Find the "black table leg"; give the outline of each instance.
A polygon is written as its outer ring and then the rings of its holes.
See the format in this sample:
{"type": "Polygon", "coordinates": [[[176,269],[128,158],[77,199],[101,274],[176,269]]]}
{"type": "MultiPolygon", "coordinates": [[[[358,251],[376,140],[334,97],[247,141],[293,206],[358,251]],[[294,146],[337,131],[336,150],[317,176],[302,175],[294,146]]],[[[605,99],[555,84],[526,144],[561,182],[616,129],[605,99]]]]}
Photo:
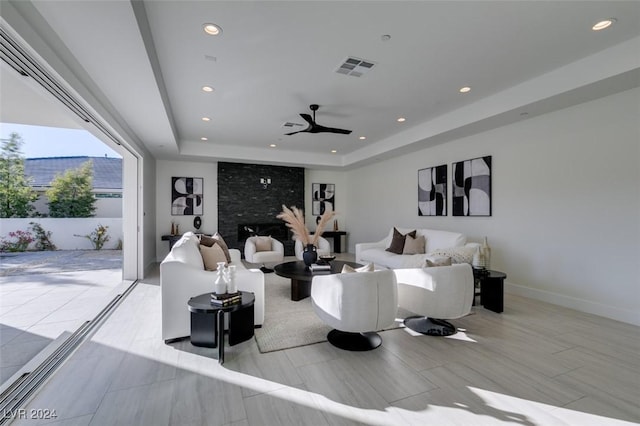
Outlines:
{"type": "Polygon", "coordinates": [[[218,352],[219,364],[224,364],[224,311],[218,309],[217,314],[217,325],[218,343],[217,341],[218,347],[218,352]]]}

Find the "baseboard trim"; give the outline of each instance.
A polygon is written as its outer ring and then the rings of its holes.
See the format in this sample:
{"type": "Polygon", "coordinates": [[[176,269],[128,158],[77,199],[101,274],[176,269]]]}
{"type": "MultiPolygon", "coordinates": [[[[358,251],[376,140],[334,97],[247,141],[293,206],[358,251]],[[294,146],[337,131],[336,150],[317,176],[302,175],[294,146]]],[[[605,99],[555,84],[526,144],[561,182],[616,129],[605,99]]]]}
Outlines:
{"type": "Polygon", "coordinates": [[[511,294],[525,297],[565,307],[579,311],[638,326],[640,326],[640,311],[633,311],[576,298],[557,293],[547,291],[524,286],[512,283],[505,282],[505,292],[511,294]]]}

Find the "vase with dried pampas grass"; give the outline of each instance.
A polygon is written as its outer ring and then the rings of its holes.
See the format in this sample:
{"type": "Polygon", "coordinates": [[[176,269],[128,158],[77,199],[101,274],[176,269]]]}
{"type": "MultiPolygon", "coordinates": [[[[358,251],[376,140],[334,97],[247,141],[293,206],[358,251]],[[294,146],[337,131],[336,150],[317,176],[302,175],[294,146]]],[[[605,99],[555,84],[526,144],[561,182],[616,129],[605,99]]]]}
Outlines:
{"type": "Polygon", "coordinates": [[[328,222],[335,216],[335,212],[330,209],[325,210],[318,223],[315,233],[312,236],[305,225],[303,211],[294,206],[289,209],[289,208],[284,205],[282,205],[283,211],[278,215],[276,217],[283,220],[293,233],[295,237],[305,245],[305,246],[310,244],[316,246],[320,237],[324,231],[324,229],[328,222]]]}

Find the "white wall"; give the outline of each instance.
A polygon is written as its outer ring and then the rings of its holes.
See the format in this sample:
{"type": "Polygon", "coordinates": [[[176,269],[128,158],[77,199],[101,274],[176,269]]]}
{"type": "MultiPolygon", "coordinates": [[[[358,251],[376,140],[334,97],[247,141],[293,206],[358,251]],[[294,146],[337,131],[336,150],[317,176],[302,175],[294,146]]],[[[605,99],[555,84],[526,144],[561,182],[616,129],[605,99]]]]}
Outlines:
{"type": "Polygon", "coordinates": [[[156,253],[156,259],[159,263],[169,253],[169,242],[161,240],[161,236],[170,234],[172,221],[179,225],[180,233],[195,231],[193,224],[194,216],[171,216],[171,177],[177,176],[190,177],[203,177],[203,210],[201,232],[212,233],[217,230],[218,222],[218,213],[217,162],[206,163],[158,160],[156,164],[156,231],[155,235],[156,253]]]}
{"type": "MultiPolygon", "coordinates": [[[[20,218],[0,219],[0,236],[11,241],[15,241],[15,239],[8,237],[9,232],[13,232],[18,230],[30,232],[34,238],[35,234],[31,228],[30,222],[39,223],[45,232],[49,231],[52,233],[50,239],[53,244],[55,244],[58,250],[91,250],[95,248],[89,239],[82,237],[92,233],[99,225],[108,226],[107,233],[111,239],[104,245],[103,249],[113,249],[118,246],[119,240],[123,240],[122,222],[122,218],[93,218],[20,218]]],[[[35,248],[33,242],[29,247],[30,250],[35,248]]]]}
{"type": "MultiPolygon", "coordinates": [[[[348,196],[348,189],[346,177],[346,172],[333,170],[305,169],[305,203],[304,207],[305,215],[305,222],[309,230],[315,230],[316,226],[316,216],[312,215],[312,183],[330,183],[335,184],[335,206],[336,214],[335,218],[338,222],[339,230],[344,230],[348,229],[347,217],[346,213],[348,196]]],[[[342,251],[346,251],[346,245],[349,240],[348,234],[346,238],[346,244],[343,239],[342,251]]],[[[333,230],[333,221],[324,228],[329,231],[333,230]]],[[[333,250],[333,238],[328,238],[329,243],[332,244],[332,252],[333,250]]]]}
{"type": "MultiPolygon", "coordinates": [[[[354,251],[354,243],[381,240],[393,225],[462,231],[477,242],[486,235],[492,248],[492,268],[506,272],[510,291],[580,310],[640,325],[640,148],[640,89],[634,89],[483,133],[351,171],[347,177],[350,251],[354,251]],[[451,180],[451,162],[493,155],[493,217],[418,217],[417,212],[417,169],[448,163],[448,175],[451,180]]],[[[449,180],[449,212],[451,208],[451,186],[449,180]]]]}

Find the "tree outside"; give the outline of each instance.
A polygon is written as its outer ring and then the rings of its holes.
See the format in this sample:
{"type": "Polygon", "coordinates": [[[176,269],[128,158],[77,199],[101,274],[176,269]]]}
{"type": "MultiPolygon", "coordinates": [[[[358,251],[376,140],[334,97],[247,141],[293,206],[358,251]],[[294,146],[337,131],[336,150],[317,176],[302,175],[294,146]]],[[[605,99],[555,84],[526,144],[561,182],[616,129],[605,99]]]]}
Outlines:
{"type": "Polygon", "coordinates": [[[89,160],[76,169],[67,170],[64,174],[56,176],[51,182],[51,186],[46,192],[49,202],[49,216],[55,218],[92,217],[96,208],[95,205],[96,199],[92,191],[93,175],[93,162],[89,160]]]}
{"type": "Polygon", "coordinates": [[[2,180],[0,187],[0,218],[22,218],[29,217],[34,208],[32,204],[38,197],[37,192],[30,187],[31,180],[25,176],[24,172],[25,166],[25,159],[22,153],[21,149],[24,142],[20,135],[14,132],[10,134],[9,139],[2,139],[0,149],[0,176],[2,180]]]}

